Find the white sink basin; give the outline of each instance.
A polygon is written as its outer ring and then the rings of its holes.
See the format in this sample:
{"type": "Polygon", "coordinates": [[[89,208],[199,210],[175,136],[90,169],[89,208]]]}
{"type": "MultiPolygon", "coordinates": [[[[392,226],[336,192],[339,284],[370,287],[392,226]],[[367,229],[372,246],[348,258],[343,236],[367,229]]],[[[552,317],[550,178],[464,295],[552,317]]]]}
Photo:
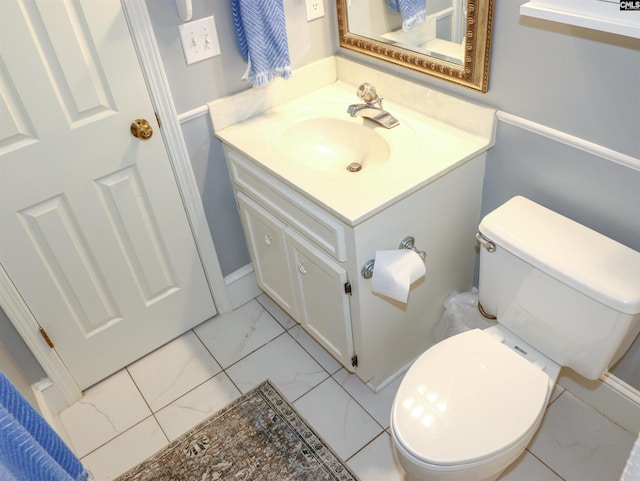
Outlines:
{"type": "Polygon", "coordinates": [[[346,170],[354,173],[364,169],[368,170],[380,166],[389,160],[391,151],[389,144],[374,126],[376,125],[349,119],[345,112],[345,119],[339,119],[328,117],[307,118],[293,123],[284,129],[278,137],[277,147],[283,157],[293,162],[298,162],[310,168],[326,172],[334,172],[346,170]]]}

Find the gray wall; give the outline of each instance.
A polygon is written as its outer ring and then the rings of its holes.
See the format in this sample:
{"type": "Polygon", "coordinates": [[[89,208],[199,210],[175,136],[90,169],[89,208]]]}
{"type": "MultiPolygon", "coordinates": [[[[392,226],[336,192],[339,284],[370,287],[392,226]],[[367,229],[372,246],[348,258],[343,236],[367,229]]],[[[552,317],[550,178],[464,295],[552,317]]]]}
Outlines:
{"type": "MultiPolygon", "coordinates": [[[[247,84],[241,78],[247,68],[240,56],[234,32],[230,6],[230,0],[193,0],[193,20],[213,15],[218,33],[222,55],[187,66],[184,57],[178,34],[178,25],[183,24],[178,17],[175,0],[146,0],[147,6],[178,114],[201,106],[212,100],[239,92],[248,88],[247,84]]],[[[305,17],[305,9],[303,0],[284,0],[291,60],[294,68],[307,64],[335,53],[337,38],[333,35],[335,20],[335,4],[330,0],[325,2],[326,17],[307,23],[305,17]]]]}
{"type": "MultiPolygon", "coordinates": [[[[640,158],[640,40],[519,16],[519,7],[525,0],[496,1],[489,93],[483,94],[373,60],[365,61],[380,68],[454,94],[471,99],[634,157],[640,158]]],[[[499,121],[495,146],[488,154],[483,194],[482,213],[487,213],[516,194],[522,194],[580,222],[640,252],[640,171],[630,169],[499,121]]],[[[640,390],[640,338],[613,372],[640,390]]],[[[346,51],[348,57],[361,58],[346,51]]]]}
{"type": "MultiPolygon", "coordinates": [[[[518,19],[518,2],[498,2],[491,83],[487,101],[503,110],[640,159],[640,97],[637,92],[640,79],[640,40],[617,36],[530,19],[518,19]]],[[[640,252],[640,171],[633,170],[504,123],[499,123],[495,148],[489,154],[485,180],[482,211],[489,212],[514,194],[523,194],[640,252]]],[[[640,337],[623,359],[612,371],[640,391],[640,337]]]]}
{"type": "MultiPolygon", "coordinates": [[[[214,15],[222,55],[190,65],[186,64],[178,33],[178,26],[182,23],[178,17],[174,0],[147,0],[147,6],[178,115],[202,106],[215,99],[233,94],[248,88],[247,83],[241,80],[247,66],[240,56],[236,41],[229,1],[193,0],[193,20],[214,15]]],[[[223,275],[228,275],[250,262],[236,207],[220,142],[212,134],[212,127],[208,116],[202,116],[182,123],[183,131],[220,261],[223,275]]],[[[335,4],[326,3],[326,17],[307,23],[304,3],[300,0],[284,0],[292,64],[294,68],[334,54],[337,42],[335,31],[335,4]]]]}
{"type": "MultiPolygon", "coordinates": [[[[285,0],[293,68],[337,52],[380,68],[448,92],[480,102],[636,157],[640,156],[640,102],[637,89],[640,78],[640,40],[519,17],[519,5],[526,0],[496,1],[492,59],[489,93],[483,94],[339,49],[335,19],[335,0],[325,0],[326,17],[309,23],[304,22],[304,1],[285,0]]],[[[489,152],[482,209],[486,213],[516,193],[523,194],[581,222],[635,249],[640,251],[640,173],[499,122],[496,146],[489,152]]],[[[174,0],[146,0],[178,113],[184,113],[215,99],[248,88],[240,79],[246,68],[237,51],[228,0],[193,0],[194,20],[214,14],[223,55],[186,67],[177,32],[178,18],[174,0]]],[[[209,118],[204,116],[183,123],[183,129],[224,274],[228,275],[249,262],[239,220],[219,142],[212,136],[209,118]]],[[[12,328],[0,314],[1,336],[12,328]]],[[[26,358],[25,347],[20,345],[13,357],[19,360],[26,358]]]]}
{"type": "Polygon", "coordinates": [[[18,367],[16,363],[11,356],[2,343],[0,341],[0,365],[3,373],[33,406],[37,408],[37,402],[33,391],[30,386],[31,384],[23,373],[22,369],[18,367]]]}
{"type": "MultiPolygon", "coordinates": [[[[640,102],[637,89],[640,81],[640,40],[527,18],[519,16],[519,7],[525,0],[496,2],[489,93],[483,94],[339,49],[335,21],[335,0],[325,0],[326,18],[308,23],[304,20],[304,8],[300,0],[285,0],[293,68],[336,52],[459,96],[465,97],[635,157],[640,157],[640,102]]],[[[640,173],[521,129],[499,122],[495,147],[488,154],[482,210],[484,214],[516,194],[522,194],[640,251],[640,173]]],[[[173,2],[169,0],[147,0],[178,112],[182,112],[224,95],[228,95],[247,87],[240,79],[245,67],[237,52],[228,2],[194,1],[194,19],[214,14],[219,32],[223,56],[191,66],[185,66],[176,31],[178,22],[173,2]]],[[[245,245],[236,241],[242,236],[219,144],[210,134],[208,122],[200,119],[195,126],[185,125],[185,131],[218,251],[226,274],[248,262],[245,245]],[[195,136],[201,148],[194,148],[191,136],[195,136]],[[212,145],[206,147],[208,137],[212,145]]],[[[629,360],[638,358],[639,341],[619,373],[640,388],[640,380],[630,378],[629,360]]]]}
{"type": "Polygon", "coordinates": [[[489,93],[483,94],[437,79],[341,49],[341,54],[375,66],[379,68],[453,94],[480,102],[636,157],[640,155],[638,83],[640,79],[640,40],[519,16],[519,6],[527,0],[496,1],[489,93]]]}
{"type": "MultiPolygon", "coordinates": [[[[47,376],[21,337],[10,322],[4,311],[0,305],[0,368],[16,386],[20,385],[33,384],[47,376]]],[[[27,394],[23,389],[23,394],[27,394]]]]}

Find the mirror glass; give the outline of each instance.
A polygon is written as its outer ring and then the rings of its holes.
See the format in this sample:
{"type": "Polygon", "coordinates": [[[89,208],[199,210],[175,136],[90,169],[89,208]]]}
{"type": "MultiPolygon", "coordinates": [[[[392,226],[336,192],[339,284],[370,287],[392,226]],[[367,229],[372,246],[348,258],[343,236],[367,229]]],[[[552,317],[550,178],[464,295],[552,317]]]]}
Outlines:
{"type": "Polygon", "coordinates": [[[379,58],[469,87],[483,92],[487,92],[493,10],[493,0],[337,0],[340,43],[342,47],[379,58]]]}

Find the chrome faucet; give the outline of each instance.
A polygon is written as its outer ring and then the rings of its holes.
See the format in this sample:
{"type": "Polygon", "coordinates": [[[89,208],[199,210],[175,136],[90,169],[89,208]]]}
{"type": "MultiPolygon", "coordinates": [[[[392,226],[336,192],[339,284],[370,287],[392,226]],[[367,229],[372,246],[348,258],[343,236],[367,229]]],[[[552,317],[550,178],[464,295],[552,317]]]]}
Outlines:
{"type": "Polygon", "coordinates": [[[362,83],[357,90],[357,95],[365,103],[349,105],[347,112],[353,117],[362,117],[371,120],[388,129],[392,128],[399,125],[399,121],[392,115],[382,108],[382,99],[377,94],[374,86],[368,83],[362,83]]]}

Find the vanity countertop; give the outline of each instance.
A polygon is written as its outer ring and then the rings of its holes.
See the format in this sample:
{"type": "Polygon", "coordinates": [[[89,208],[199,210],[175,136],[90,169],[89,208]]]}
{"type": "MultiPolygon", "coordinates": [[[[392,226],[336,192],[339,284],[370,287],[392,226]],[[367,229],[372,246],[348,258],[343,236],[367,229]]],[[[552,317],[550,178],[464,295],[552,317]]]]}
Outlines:
{"type": "MultiPolygon", "coordinates": [[[[384,98],[383,107],[400,121],[400,125],[391,129],[386,129],[362,118],[351,118],[347,112],[347,105],[360,102],[355,93],[357,87],[340,80],[336,81],[269,109],[259,114],[216,131],[215,135],[224,143],[234,148],[298,192],[314,201],[349,225],[355,226],[401,199],[407,196],[489,149],[493,144],[493,127],[485,129],[486,134],[474,132],[408,108],[386,97],[384,91],[378,91],[384,98]],[[381,162],[363,160],[360,172],[348,172],[345,165],[338,168],[326,167],[319,162],[311,163],[293,147],[291,126],[315,118],[320,131],[326,125],[333,124],[350,128],[349,123],[361,124],[375,133],[389,148],[381,162]]],[[[333,143],[331,136],[326,137],[327,146],[333,143]]]]}

